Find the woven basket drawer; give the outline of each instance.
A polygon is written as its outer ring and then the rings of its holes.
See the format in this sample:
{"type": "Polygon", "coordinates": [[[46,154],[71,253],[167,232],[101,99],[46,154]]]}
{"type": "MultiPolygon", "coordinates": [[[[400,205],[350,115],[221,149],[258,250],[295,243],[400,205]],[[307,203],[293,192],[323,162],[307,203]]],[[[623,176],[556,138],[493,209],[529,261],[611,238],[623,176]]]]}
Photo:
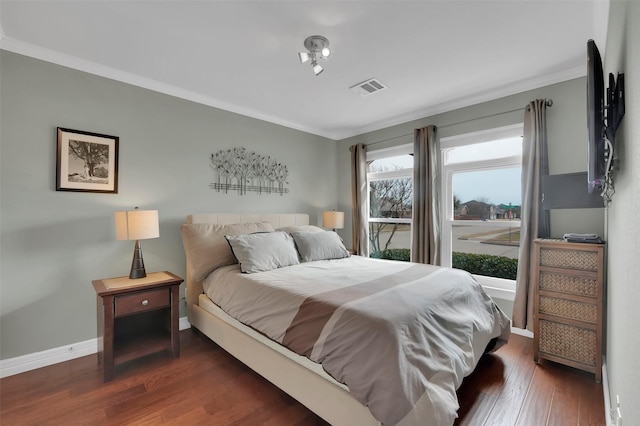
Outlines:
{"type": "Polygon", "coordinates": [[[570,319],[582,321],[593,324],[596,324],[598,316],[597,307],[595,304],[584,303],[563,299],[551,297],[541,296],[539,300],[539,312],[542,314],[547,314],[570,319]]]}
{"type": "Polygon", "coordinates": [[[552,273],[541,271],[539,279],[539,289],[544,290],[553,291],[597,298],[598,283],[596,279],[584,277],[552,273]]]}
{"type": "Polygon", "coordinates": [[[584,329],[567,325],[544,320],[540,320],[539,325],[539,351],[558,356],[585,364],[591,366],[596,366],[596,331],[584,329]]]}
{"type": "Polygon", "coordinates": [[[595,251],[587,251],[564,249],[554,249],[545,247],[541,247],[540,252],[540,265],[543,266],[565,268],[593,271],[598,271],[598,253],[595,251]]]}

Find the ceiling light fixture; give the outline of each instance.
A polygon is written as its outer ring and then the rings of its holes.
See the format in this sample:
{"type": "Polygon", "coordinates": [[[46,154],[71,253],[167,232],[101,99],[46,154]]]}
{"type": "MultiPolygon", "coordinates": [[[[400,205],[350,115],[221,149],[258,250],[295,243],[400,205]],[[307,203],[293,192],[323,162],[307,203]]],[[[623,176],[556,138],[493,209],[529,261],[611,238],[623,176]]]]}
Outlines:
{"type": "Polygon", "coordinates": [[[301,63],[304,63],[310,60],[314,72],[316,76],[323,72],[323,67],[318,64],[317,59],[318,57],[326,60],[330,56],[331,52],[328,39],[322,36],[315,35],[305,38],[304,45],[308,52],[299,52],[299,58],[301,63]]]}

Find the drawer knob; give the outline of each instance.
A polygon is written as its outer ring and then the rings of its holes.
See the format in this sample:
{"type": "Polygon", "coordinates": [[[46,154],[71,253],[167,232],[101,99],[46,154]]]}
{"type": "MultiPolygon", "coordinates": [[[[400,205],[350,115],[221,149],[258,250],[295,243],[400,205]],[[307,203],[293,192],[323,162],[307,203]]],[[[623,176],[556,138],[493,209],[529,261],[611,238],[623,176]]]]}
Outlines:
{"type": "Polygon", "coordinates": [[[149,302],[147,299],[143,299],[145,300],[142,300],[141,304],[144,306],[147,306],[149,302]]]}

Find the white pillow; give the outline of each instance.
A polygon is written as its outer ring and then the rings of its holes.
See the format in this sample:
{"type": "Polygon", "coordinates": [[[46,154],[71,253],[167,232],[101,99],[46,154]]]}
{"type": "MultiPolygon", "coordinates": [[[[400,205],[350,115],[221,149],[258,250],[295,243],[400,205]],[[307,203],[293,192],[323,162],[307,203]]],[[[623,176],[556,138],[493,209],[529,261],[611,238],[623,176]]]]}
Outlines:
{"type": "Polygon", "coordinates": [[[341,239],[335,232],[329,231],[321,232],[295,232],[291,233],[301,258],[303,262],[318,260],[323,260],[345,258],[350,256],[341,239]]]}
{"type": "Polygon", "coordinates": [[[276,231],[277,232],[251,234],[247,235],[229,235],[225,237],[229,243],[234,254],[241,266],[242,273],[252,273],[272,270],[282,267],[299,264],[299,261],[292,237],[288,233],[276,231]]]}

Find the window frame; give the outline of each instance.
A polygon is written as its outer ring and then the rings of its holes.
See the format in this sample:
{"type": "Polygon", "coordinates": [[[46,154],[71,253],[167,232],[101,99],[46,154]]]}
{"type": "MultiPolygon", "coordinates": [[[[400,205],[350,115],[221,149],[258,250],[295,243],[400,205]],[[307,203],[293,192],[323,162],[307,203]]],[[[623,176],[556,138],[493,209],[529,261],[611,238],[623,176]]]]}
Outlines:
{"type": "MultiPolygon", "coordinates": [[[[453,191],[453,174],[463,172],[501,169],[517,166],[522,168],[522,154],[518,155],[484,160],[446,164],[447,152],[454,148],[502,139],[523,136],[523,123],[448,137],[440,139],[441,189],[443,205],[441,223],[441,253],[442,265],[451,267],[452,261],[453,229],[454,225],[470,225],[490,228],[499,226],[512,225],[520,226],[521,221],[502,221],[498,224],[494,222],[475,220],[454,220],[453,191]]],[[[507,279],[491,277],[480,275],[473,275],[492,297],[513,301],[515,297],[516,281],[507,279]]]]}
{"type": "MultiPolygon", "coordinates": [[[[410,243],[409,250],[411,250],[413,233],[413,207],[412,205],[411,218],[374,218],[370,216],[371,212],[370,199],[371,199],[370,186],[370,182],[378,180],[399,179],[410,178],[413,191],[413,167],[403,169],[380,172],[367,172],[367,213],[368,211],[367,224],[368,229],[370,223],[387,223],[392,224],[397,223],[410,224],[410,243]]],[[[377,160],[404,155],[413,155],[413,144],[404,144],[396,146],[372,151],[367,151],[366,156],[367,163],[377,160]]]]}

